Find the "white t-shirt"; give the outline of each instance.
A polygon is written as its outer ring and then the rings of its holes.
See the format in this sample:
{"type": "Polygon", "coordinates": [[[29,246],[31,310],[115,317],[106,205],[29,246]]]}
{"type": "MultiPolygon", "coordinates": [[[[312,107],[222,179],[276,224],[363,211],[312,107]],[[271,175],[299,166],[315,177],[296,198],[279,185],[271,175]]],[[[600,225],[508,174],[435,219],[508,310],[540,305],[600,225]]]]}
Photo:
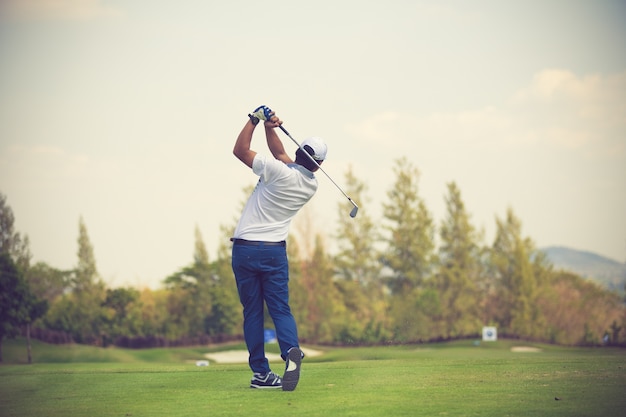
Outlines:
{"type": "Polygon", "coordinates": [[[242,214],[234,233],[235,238],[250,240],[267,241],[281,241],[287,238],[291,220],[303,205],[308,202],[315,193],[318,186],[317,180],[311,171],[297,164],[286,164],[276,159],[257,154],[253,160],[252,171],[261,177],[244,208],[242,214]]]}

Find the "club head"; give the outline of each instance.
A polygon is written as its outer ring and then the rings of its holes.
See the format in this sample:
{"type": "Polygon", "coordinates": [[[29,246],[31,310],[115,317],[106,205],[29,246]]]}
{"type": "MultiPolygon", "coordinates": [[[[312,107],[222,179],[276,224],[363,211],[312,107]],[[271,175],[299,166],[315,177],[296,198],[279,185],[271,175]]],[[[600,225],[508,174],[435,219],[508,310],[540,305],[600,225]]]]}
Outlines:
{"type": "Polygon", "coordinates": [[[358,206],[354,205],[354,206],[350,213],[350,217],[352,218],[356,217],[358,210],[358,206]]]}

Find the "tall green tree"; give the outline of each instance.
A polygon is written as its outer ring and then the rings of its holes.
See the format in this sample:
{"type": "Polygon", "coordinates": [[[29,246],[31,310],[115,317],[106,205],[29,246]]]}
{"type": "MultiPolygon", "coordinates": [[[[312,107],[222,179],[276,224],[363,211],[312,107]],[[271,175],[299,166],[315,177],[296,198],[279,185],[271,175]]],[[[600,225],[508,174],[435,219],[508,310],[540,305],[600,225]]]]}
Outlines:
{"type": "Polygon", "coordinates": [[[389,316],[391,321],[392,338],[397,341],[411,341],[426,340],[438,332],[433,326],[432,316],[438,314],[440,306],[436,291],[429,289],[426,282],[433,274],[433,265],[436,260],[434,238],[435,229],[432,217],[418,191],[419,171],[404,157],[397,160],[394,167],[396,178],[395,183],[387,194],[387,198],[383,206],[383,215],[386,247],[381,257],[384,266],[391,271],[388,286],[391,292],[389,316]]]}
{"type": "Polygon", "coordinates": [[[95,255],[93,246],[90,240],[85,222],[81,216],[79,220],[79,226],[78,249],[77,255],[78,259],[77,265],[74,271],[74,275],[73,290],[77,293],[89,292],[101,284],[99,274],[97,270],[95,255]]]}
{"type": "MultiPolygon", "coordinates": [[[[376,244],[380,240],[379,232],[376,228],[372,219],[367,210],[361,210],[358,216],[354,218],[349,217],[348,213],[353,205],[343,199],[338,208],[338,230],[336,234],[336,241],[339,248],[334,260],[339,278],[349,281],[356,281],[364,286],[381,286],[380,277],[381,266],[378,258],[379,256],[376,244]]],[[[346,189],[355,201],[359,201],[363,207],[367,201],[366,196],[367,186],[354,175],[351,166],[346,173],[346,189]]]]}
{"type": "Polygon", "coordinates": [[[91,343],[101,344],[103,333],[101,328],[102,326],[103,312],[101,307],[106,298],[106,289],[97,268],[95,252],[89,236],[86,225],[82,216],[79,221],[79,230],[77,260],[77,264],[75,271],[73,294],[75,297],[77,318],[76,316],[77,332],[82,340],[91,343]]]}
{"type": "Polygon", "coordinates": [[[43,315],[46,311],[48,306],[47,301],[39,299],[32,293],[27,282],[24,278],[22,272],[14,262],[8,252],[0,252],[0,362],[2,362],[2,343],[5,338],[12,338],[19,334],[22,327],[26,326],[27,343],[28,363],[32,362],[30,338],[30,324],[43,315]]]}
{"type": "Polygon", "coordinates": [[[387,232],[386,241],[387,246],[382,258],[385,266],[391,270],[390,288],[394,294],[408,294],[413,289],[421,286],[431,274],[434,257],[434,221],[418,191],[419,171],[404,157],[395,161],[394,171],[396,178],[394,185],[387,194],[387,198],[383,206],[384,228],[387,232]]]}
{"type": "Polygon", "coordinates": [[[325,249],[325,245],[322,236],[317,234],[315,240],[315,244],[312,256],[301,263],[301,279],[307,295],[306,304],[307,317],[302,328],[302,336],[315,342],[326,343],[334,341],[341,317],[339,311],[341,307],[339,294],[334,284],[332,261],[325,249]]]}
{"type": "Polygon", "coordinates": [[[223,237],[219,242],[217,259],[211,263],[211,268],[215,282],[211,289],[212,299],[212,303],[211,314],[206,324],[206,328],[209,335],[233,334],[242,329],[243,317],[241,313],[239,299],[231,264],[230,242],[229,240],[233,233],[233,229],[223,226],[220,229],[223,237]]]}
{"type": "Polygon", "coordinates": [[[305,207],[298,216],[292,235],[288,236],[287,253],[289,260],[289,280],[290,306],[295,319],[298,324],[298,333],[302,339],[312,342],[333,342],[344,317],[343,312],[344,308],[334,282],[335,272],[333,268],[332,259],[327,251],[324,237],[310,212],[310,207],[305,207]]]}
{"type": "Polygon", "coordinates": [[[533,264],[532,258],[537,253],[533,243],[529,238],[522,238],[521,222],[509,207],[505,220],[496,218],[496,236],[491,250],[490,265],[492,269],[491,273],[495,281],[495,295],[498,305],[495,321],[506,331],[521,337],[538,337],[544,321],[537,303],[540,285],[537,272],[540,271],[540,265],[533,264]]]}
{"type": "Polygon", "coordinates": [[[48,307],[48,301],[39,298],[31,290],[26,276],[29,272],[31,255],[28,236],[22,237],[19,232],[14,230],[14,216],[12,210],[6,202],[6,197],[0,193],[0,252],[4,257],[2,269],[4,277],[0,278],[2,290],[0,310],[0,362],[2,357],[1,350],[2,339],[7,336],[13,337],[22,325],[26,327],[28,362],[32,362],[30,335],[31,324],[45,313],[48,307]],[[11,271],[15,266],[15,272],[11,271]]]}
{"type": "Polygon", "coordinates": [[[84,220],[80,216],[79,223],[79,229],[77,258],[77,265],[72,272],[71,285],[71,291],[53,304],[45,318],[46,326],[52,329],[66,332],[71,334],[74,341],[81,343],[101,345],[105,335],[103,327],[104,313],[102,306],[106,298],[106,289],[97,270],[95,255],[84,220]]]}
{"type": "Polygon", "coordinates": [[[362,341],[379,341],[380,338],[384,338],[383,331],[386,325],[387,300],[384,283],[381,274],[382,266],[379,259],[380,248],[375,247],[380,239],[380,235],[367,209],[367,185],[357,179],[350,166],[345,175],[347,193],[363,207],[357,217],[353,218],[347,216],[352,206],[350,202],[342,200],[338,207],[339,213],[338,229],[336,235],[338,251],[334,258],[334,264],[337,275],[336,285],[344,298],[343,304],[348,308],[347,316],[349,326],[346,330],[344,339],[362,341]]]}
{"type": "Polygon", "coordinates": [[[6,196],[0,192],[0,252],[5,252],[10,255],[18,268],[23,272],[28,269],[32,255],[30,253],[28,236],[23,236],[15,230],[14,226],[15,218],[11,207],[8,205],[6,196]]]}
{"type": "MultiPolygon", "coordinates": [[[[195,247],[192,264],[166,278],[165,283],[170,290],[170,316],[177,325],[178,330],[186,329],[186,335],[197,337],[204,335],[214,336],[232,333],[241,321],[238,311],[238,299],[230,262],[230,256],[227,252],[225,238],[218,251],[218,259],[210,263],[207,249],[199,229],[196,225],[195,234],[195,247]]],[[[230,228],[222,227],[222,233],[232,235],[230,228]]]]}
{"type": "Polygon", "coordinates": [[[8,252],[0,252],[0,362],[2,362],[2,343],[4,339],[15,337],[19,332],[21,327],[27,322],[28,314],[27,301],[29,294],[27,285],[20,272],[8,252]]]}
{"type": "Polygon", "coordinates": [[[206,333],[205,322],[211,313],[212,301],[210,287],[214,284],[207,250],[197,225],[194,232],[195,238],[193,260],[192,264],[167,277],[164,281],[167,287],[173,290],[171,306],[176,308],[170,310],[170,314],[181,330],[186,326],[188,336],[200,336],[206,333]]]}
{"type": "Polygon", "coordinates": [[[456,183],[452,182],[447,185],[448,193],[445,200],[446,204],[446,216],[442,222],[440,229],[439,270],[433,283],[438,292],[441,305],[443,337],[447,338],[473,334],[479,331],[481,323],[479,306],[481,302],[480,283],[482,277],[481,258],[481,249],[479,243],[480,236],[470,221],[470,217],[461,198],[461,193],[456,183]]]}

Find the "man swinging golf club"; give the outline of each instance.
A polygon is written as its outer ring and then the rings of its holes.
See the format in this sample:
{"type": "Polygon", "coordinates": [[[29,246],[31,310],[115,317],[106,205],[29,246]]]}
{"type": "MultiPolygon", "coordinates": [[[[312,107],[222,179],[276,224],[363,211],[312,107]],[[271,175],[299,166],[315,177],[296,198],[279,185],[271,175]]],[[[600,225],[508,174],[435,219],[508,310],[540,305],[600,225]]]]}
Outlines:
{"type": "Polygon", "coordinates": [[[232,239],[232,266],[244,315],[244,337],[249,353],[249,365],[253,373],[250,388],[281,388],[285,391],[293,391],[298,384],[302,359],[304,355],[300,349],[296,324],[289,305],[289,270],[285,241],[288,235],[290,222],[296,214],[314,195],[318,186],[314,173],[326,157],[327,147],[322,139],[315,137],[304,140],[296,152],[294,162],[287,154],[275,130],[283,123],[270,108],[262,105],[252,112],[237,139],[232,153],[260,177],[259,181],[244,207],[232,239]],[[282,379],[271,371],[264,349],[264,302],[274,323],[282,358],[287,362],[282,379]],[[258,154],[250,149],[253,133],[260,120],[264,121],[266,141],[273,158],[258,154]]]}

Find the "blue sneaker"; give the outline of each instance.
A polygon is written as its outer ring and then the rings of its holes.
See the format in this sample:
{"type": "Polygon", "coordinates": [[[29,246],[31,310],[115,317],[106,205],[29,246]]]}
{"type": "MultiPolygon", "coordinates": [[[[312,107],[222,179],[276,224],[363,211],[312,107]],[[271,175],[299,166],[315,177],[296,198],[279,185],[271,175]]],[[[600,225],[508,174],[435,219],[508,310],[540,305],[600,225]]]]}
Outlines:
{"type": "Polygon", "coordinates": [[[304,356],[303,352],[297,347],[293,347],[287,352],[286,367],[285,372],[283,378],[282,387],[283,391],[291,391],[295,390],[300,378],[301,363],[304,356]]]}
{"type": "Polygon", "coordinates": [[[270,371],[266,374],[256,373],[253,374],[253,378],[251,379],[250,388],[264,389],[281,388],[282,384],[281,378],[277,375],[270,371]]]}

